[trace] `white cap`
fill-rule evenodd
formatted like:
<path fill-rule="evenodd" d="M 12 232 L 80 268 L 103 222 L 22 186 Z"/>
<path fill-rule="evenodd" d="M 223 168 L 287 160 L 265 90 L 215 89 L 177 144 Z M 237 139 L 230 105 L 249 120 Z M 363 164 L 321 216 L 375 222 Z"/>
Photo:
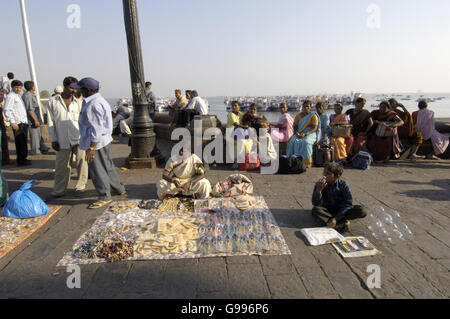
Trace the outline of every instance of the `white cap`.
<path fill-rule="evenodd" d="M 63 91 L 63 87 L 61 86 L 57 86 L 54 90 L 55 93 L 62 93 Z"/>

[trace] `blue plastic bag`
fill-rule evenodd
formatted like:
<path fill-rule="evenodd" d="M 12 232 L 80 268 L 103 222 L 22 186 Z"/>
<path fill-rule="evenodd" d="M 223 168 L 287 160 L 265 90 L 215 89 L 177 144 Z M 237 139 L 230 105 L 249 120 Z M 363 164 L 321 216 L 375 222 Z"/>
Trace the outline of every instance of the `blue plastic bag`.
<path fill-rule="evenodd" d="M 6 203 L 3 209 L 3 216 L 6 217 L 17 218 L 21 219 L 30 218 L 41 216 L 46 214 L 49 212 L 49 208 L 42 199 L 30 190 L 30 188 L 38 184 L 34 179 L 23 184 L 20 189 L 14 192 Z"/>

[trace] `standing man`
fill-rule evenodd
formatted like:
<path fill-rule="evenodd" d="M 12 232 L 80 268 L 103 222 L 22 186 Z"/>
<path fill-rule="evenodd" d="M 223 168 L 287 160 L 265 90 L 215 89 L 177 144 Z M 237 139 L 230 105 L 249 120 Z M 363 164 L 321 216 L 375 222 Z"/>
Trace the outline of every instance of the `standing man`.
<path fill-rule="evenodd" d="M 28 152 L 27 140 L 28 132 L 28 121 L 27 112 L 23 101 L 20 95 L 23 85 L 21 81 L 13 80 L 11 84 L 12 91 L 7 96 L 5 101 L 4 112 L 6 120 L 11 124 L 14 134 L 16 150 L 16 155 L 17 165 L 20 166 L 31 165 L 31 161 L 27 160 Z"/>
<path fill-rule="evenodd" d="M 48 147 L 44 142 L 43 138 L 41 134 L 40 126 L 42 123 L 42 119 L 40 110 L 36 95 L 35 94 L 35 86 L 34 82 L 30 81 L 26 81 L 24 84 L 26 91 L 23 95 L 22 98 L 24 102 L 28 117 L 30 126 L 30 155 L 47 154 L 48 152 Z"/>
<path fill-rule="evenodd" d="M 154 115 L 156 107 L 156 102 L 157 98 L 155 94 L 151 89 L 152 87 L 152 83 L 150 82 L 146 82 L 145 85 L 145 92 L 147 99 L 147 100 L 149 103 L 149 113 L 152 120 L 153 122 L 154 118 Z"/>
<path fill-rule="evenodd" d="M 2 161 L 2 165 L 6 165 L 10 164 L 9 151 L 8 147 L 7 126 L 7 125 L 4 114 L 4 104 L 7 93 L 5 92 L 7 91 L 2 88 L 0 90 L 0 119 L 1 141 L 1 145 Z"/>
<path fill-rule="evenodd" d="M 73 156 L 75 156 L 77 165 L 78 181 L 76 185 L 75 192 L 80 193 L 84 191 L 88 180 L 88 165 L 85 158 L 85 151 L 80 149 L 80 134 L 78 122 L 82 107 L 82 105 L 74 96 L 76 89 L 71 88 L 70 85 L 79 81 L 75 78 L 70 76 L 63 79 L 63 91 L 61 95 L 57 95 L 49 101 L 48 108 L 48 129 L 50 138 L 52 142 L 52 147 L 56 152 L 54 190 L 47 200 L 57 197 L 62 197 L 67 189 L 70 180 L 71 172 L 71 163 Z"/>
<path fill-rule="evenodd" d="M 12 90 L 12 82 L 14 79 L 14 74 L 11 72 L 10 71 L 7 75 L 8 80 L 3 83 L 3 89 L 5 89 L 7 93 L 10 93 Z"/>
<path fill-rule="evenodd" d="M 126 195 L 125 187 L 120 181 L 113 162 L 110 156 L 110 147 L 112 139 L 111 135 L 112 129 L 112 119 L 111 108 L 109 104 L 99 93 L 99 82 L 92 78 L 84 78 L 77 83 L 72 83 L 70 86 L 75 89 L 80 89 L 84 99 L 81 112 L 79 119 L 80 137 L 80 148 L 86 151 L 86 160 L 88 163 L 90 175 L 99 197 L 98 201 L 91 204 L 88 208 L 93 209 L 103 207 L 111 202 L 111 190 L 120 195 Z"/>

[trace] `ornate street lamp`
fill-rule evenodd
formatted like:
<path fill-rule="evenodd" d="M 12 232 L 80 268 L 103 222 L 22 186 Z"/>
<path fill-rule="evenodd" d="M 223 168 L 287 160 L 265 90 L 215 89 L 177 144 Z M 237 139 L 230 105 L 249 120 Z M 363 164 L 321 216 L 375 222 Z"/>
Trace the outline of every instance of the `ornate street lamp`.
<path fill-rule="evenodd" d="M 145 81 L 140 38 L 136 0 L 123 0 L 124 17 L 127 39 L 129 61 L 132 93 L 133 101 L 134 117 L 132 125 L 131 150 L 131 154 L 126 161 L 128 167 L 132 169 L 145 168 L 156 168 L 156 161 L 155 156 L 157 152 L 156 145 L 156 135 L 153 129 L 153 125 L 149 115 L 149 105 L 145 93 Z"/>

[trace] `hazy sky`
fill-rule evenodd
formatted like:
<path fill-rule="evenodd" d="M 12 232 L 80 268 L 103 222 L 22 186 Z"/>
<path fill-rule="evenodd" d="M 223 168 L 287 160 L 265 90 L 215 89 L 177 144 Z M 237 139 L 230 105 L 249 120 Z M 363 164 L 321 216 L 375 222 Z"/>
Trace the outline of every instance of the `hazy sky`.
<path fill-rule="evenodd" d="M 197 89 L 201 96 L 348 93 L 353 90 L 369 93 L 382 92 L 450 92 L 450 0 L 385 0 L 381 1 L 349 0 L 145 0 L 138 0 L 140 28 L 146 79 L 152 81 L 155 93 L 160 96 L 173 96 L 173 89 Z M 89 75 L 101 81 L 101 93 L 106 97 L 130 96 L 130 80 L 122 4 L 121 0 L 26 0 L 27 9 L 39 88 L 51 90 L 68 74 L 81 78 Z M 30 79 L 21 21 L 19 0 L 2 1 L 0 24 L 3 34 L 0 55 L 0 76 L 12 70 L 21 81 Z M 81 28 L 68 28 L 67 21 L 71 13 L 66 13 L 69 4 L 78 4 L 81 10 Z"/>

